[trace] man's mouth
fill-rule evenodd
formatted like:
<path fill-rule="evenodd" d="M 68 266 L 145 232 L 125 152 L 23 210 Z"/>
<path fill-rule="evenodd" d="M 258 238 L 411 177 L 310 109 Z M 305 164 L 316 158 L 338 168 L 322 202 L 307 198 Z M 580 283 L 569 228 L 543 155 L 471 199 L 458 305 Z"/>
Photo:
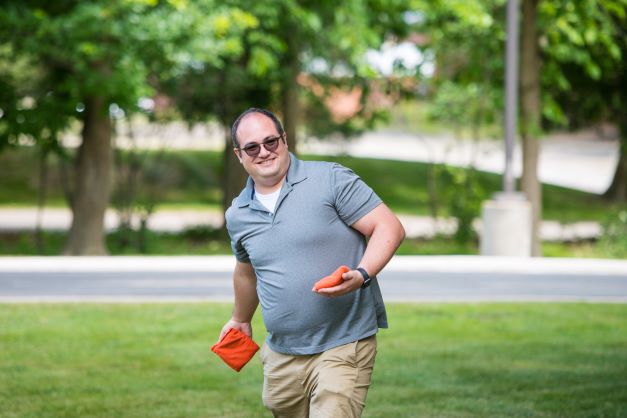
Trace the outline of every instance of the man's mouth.
<path fill-rule="evenodd" d="M 270 158 L 272 159 L 267 159 L 259 162 L 256 164 L 261 165 L 267 165 L 271 164 L 274 160 L 274 158 Z"/>

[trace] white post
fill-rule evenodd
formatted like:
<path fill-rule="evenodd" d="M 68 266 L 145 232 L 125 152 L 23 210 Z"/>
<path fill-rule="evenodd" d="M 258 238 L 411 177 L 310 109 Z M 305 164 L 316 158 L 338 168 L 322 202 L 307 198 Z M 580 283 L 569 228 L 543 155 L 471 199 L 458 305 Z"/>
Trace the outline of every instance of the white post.
<path fill-rule="evenodd" d="M 495 195 L 493 200 L 485 201 L 482 208 L 482 221 L 480 238 L 480 255 L 499 256 L 531 257 L 531 235 L 532 213 L 531 204 L 522 193 L 502 193 Z"/>
<path fill-rule="evenodd" d="M 515 184 L 512 165 L 517 119 L 518 83 L 518 0 L 508 0 L 507 11 L 507 25 L 505 83 L 506 92 L 504 125 L 505 139 L 505 168 L 503 180 L 503 188 L 504 192 L 498 193 L 490 200 L 483 203 L 482 210 L 482 225 L 480 237 L 480 255 L 531 257 L 532 212 L 530 203 L 523 193 L 515 192 Z"/>

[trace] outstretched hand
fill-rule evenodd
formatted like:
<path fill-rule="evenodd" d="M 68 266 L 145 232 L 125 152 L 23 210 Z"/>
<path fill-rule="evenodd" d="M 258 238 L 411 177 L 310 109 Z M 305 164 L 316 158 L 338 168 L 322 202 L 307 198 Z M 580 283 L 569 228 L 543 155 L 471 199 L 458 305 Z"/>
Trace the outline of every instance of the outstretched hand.
<path fill-rule="evenodd" d="M 324 288 L 318 290 L 312 289 L 314 292 L 319 294 L 323 296 L 330 297 L 340 296 L 351 292 L 359 289 L 364 282 L 364 279 L 360 272 L 356 270 L 352 270 L 342 274 L 343 282 L 336 286 Z"/>

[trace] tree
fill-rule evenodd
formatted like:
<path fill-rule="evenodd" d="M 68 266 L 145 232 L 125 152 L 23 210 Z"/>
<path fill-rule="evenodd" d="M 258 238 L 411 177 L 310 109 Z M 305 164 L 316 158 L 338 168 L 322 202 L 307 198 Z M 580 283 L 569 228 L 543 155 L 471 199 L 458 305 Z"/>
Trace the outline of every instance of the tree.
<path fill-rule="evenodd" d="M 311 106 L 304 110 L 306 100 L 315 99 L 306 93 L 299 76 L 305 73 L 315 82 L 325 98 L 331 88 L 365 86 L 376 75 L 365 62 L 365 52 L 370 47 L 378 48 L 386 37 L 408 30 L 401 13 L 407 9 L 406 1 L 374 0 L 366 1 L 354 0 L 337 4 L 325 2 L 284 0 L 272 3 L 264 2 L 252 3 L 232 0 L 222 4 L 232 12 L 223 15 L 224 33 L 228 32 L 232 21 L 243 18 L 250 24 L 233 35 L 233 53 L 218 63 L 201 63 L 163 84 L 164 92 L 173 97 L 183 117 L 190 122 L 215 118 L 223 126 L 225 134 L 224 181 L 224 209 L 229 207 L 233 198 L 241 191 L 246 175 L 232 151 L 229 127 L 239 113 L 251 106 L 271 108 L 282 116 L 290 150 L 297 153 L 299 135 L 304 124 L 312 125 L 312 119 L 301 116 L 311 110 L 315 113 L 317 124 L 324 118 L 327 131 L 356 132 L 361 124 L 356 121 L 374 121 L 377 117 L 377 113 L 362 111 L 348 122 L 332 123 L 329 113 L 315 111 L 321 107 Z M 320 64 L 317 71 L 313 71 L 314 63 Z M 198 90 L 198 84 L 207 87 Z M 363 123 L 361 129 L 369 125 Z"/>
<path fill-rule="evenodd" d="M 110 109 L 132 113 L 138 110 L 137 99 L 152 95 L 154 81 L 201 61 L 213 61 L 229 46 L 227 41 L 215 42 L 215 26 L 206 27 L 216 6 L 212 0 L 187 1 L 127 0 L 84 2 L 76 0 L 52 2 L 33 0 L 4 4 L 0 10 L 0 45 L 14 60 L 32 62 L 39 70 L 37 79 L 24 80 L 35 92 L 22 97 L 15 80 L 5 76 L 2 81 L 9 86 L 1 107 L 6 116 L 0 123 L 1 142 L 16 143 L 21 134 L 40 136 L 44 134 L 56 139 L 56 134 L 75 118 L 82 122 L 81 142 L 75 161 L 74 185 L 70 203 L 73 213 L 72 225 L 65 248 L 66 254 L 106 254 L 103 228 L 104 214 L 108 204 L 111 178 L 111 132 Z M 16 103 L 22 102 L 30 97 L 29 119 Z"/>
<path fill-rule="evenodd" d="M 64 152 L 58 141 L 59 133 L 67 126 L 68 120 L 61 114 L 56 117 L 52 117 L 58 111 L 54 98 L 40 87 L 46 84 L 46 77 L 40 65 L 28 55 L 16 55 L 13 46 L 6 44 L 0 44 L 0 153 L 3 148 L 27 141 L 38 146 L 39 164 L 38 213 L 35 234 L 36 244 L 39 252 L 43 253 L 43 236 L 41 228 L 42 215 L 46 199 L 46 190 L 48 175 L 48 160 L 50 155 L 55 154 L 64 158 Z"/>
<path fill-rule="evenodd" d="M 542 30 L 542 50 L 546 64 L 542 77 L 545 88 L 544 101 L 549 105 L 545 107 L 545 116 L 554 124 L 575 128 L 601 121 L 611 122 L 618 126 L 620 141 L 618 165 L 611 185 L 604 195 L 611 200 L 624 203 L 627 198 L 627 115 L 625 111 L 627 104 L 627 92 L 625 88 L 627 81 L 627 0 L 588 0 L 576 2 L 552 0 L 540 3 L 539 14 Z"/>
<path fill-rule="evenodd" d="M 520 112 L 521 116 L 520 127 L 523 153 L 523 166 L 521 182 L 521 189 L 531 203 L 532 211 L 531 256 L 541 256 L 541 246 L 540 227 L 542 219 L 542 188 L 538 176 L 538 166 L 540 149 L 539 138 L 541 130 L 541 90 L 540 75 L 541 67 L 537 19 L 538 0 L 523 0 L 522 7 L 522 18 L 520 80 Z"/>
<path fill-rule="evenodd" d="M 625 120 L 625 69 L 627 0 L 587 0 L 576 2 L 565 0 L 523 0 L 521 56 L 521 108 L 520 131 L 523 142 L 523 171 L 521 186 L 532 203 L 534 218 L 534 235 L 533 254 L 538 255 L 540 251 L 539 224 L 541 217 L 541 188 L 537 174 L 539 151 L 538 139 L 543 130 L 566 125 L 575 126 L 588 124 L 601 120 L 609 120 L 618 124 L 621 135 L 621 157 L 613 183 L 608 193 L 618 198 L 626 193 L 627 127 Z M 504 0 L 478 1 L 429 2 L 415 1 L 416 8 L 424 15 L 417 29 L 428 35 L 432 41 L 423 47 L 433 52 L 436 58 L 437 68 L 433 83 L 433 99 L 441 111 L 438 117 L 472 126 L 474 122 L 489 123 L 498 117 L 501 108 L 504 36 L 503 25 Z M 468 103 L 465 91 L 475 91 L 475 98 Z"/>
<path fill-rule="evenodd" d="M 261 18 L 272 20 L 272 16 L 257 16 L 238 8 L 235 2 L 216 12 L 212 23 L 216 29 L 213 36 L 220 42 L 226 44 L 220 54 L 212 57 L 201 57 L 192 65 L 188 66 L 160 83 L 159 89 L 174 100 L 174 105 L 180 116 L 190 123 L 202 122 L 212 119 L 217 120 L 223 128 L 224 134 L 225 151 L 223 159 L 223 207 L 228 209 L 232 200 L 242 189 L 246 176 L 232 150 L 230 127 L 237 115 L 247 108 L 253 105 L 257 107 L 272 107 L 274 80 L 278 79 L 278 65 L 277 56 L 281 55 L 282 45 L 272 36 L 267 35 L 260 25 Z M 262 5 L 254 5 L 252 12 Z M 266 5 L 264 10 L 270 8 Z"/>
<path fill-rule="evenodd" d="M 627 94 L 624 87 L 627 83 L 627 71 L 624 67 L 617 75 L 615 80 L 613 92 L 614 100 L 608 102 L 612 103 L 611 110 L 612 116 L 611 120 L 615 121 L 618 125 L 619 133 L 619 158 L 615 172 L 611 183 L 604 195 L 609 200 L 619 203 L 623 203 L 627 202 L 627 117 L 624 110 L 627 106 Z M 623 54 L 627 56 L 627 49 L 623 49 Z"/>

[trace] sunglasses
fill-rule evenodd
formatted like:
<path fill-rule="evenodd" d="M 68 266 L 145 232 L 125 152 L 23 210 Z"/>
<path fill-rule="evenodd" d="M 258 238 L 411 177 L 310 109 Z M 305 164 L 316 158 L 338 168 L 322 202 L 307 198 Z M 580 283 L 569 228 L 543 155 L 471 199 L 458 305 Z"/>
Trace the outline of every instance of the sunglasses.
<path fill-rule="evenodd" d="M 267 139 L 261 143 L 251 143 L 242 148 L 238 147 L 237 149 L 243 150 L 248 156 L 253 157 L 257 157 L 261 150 L 261 145 L 269 152 L 273 152 L 277 150 L 280 140 L 283 136 L 274 136 L 276 137 L 271 137 Z"/>

